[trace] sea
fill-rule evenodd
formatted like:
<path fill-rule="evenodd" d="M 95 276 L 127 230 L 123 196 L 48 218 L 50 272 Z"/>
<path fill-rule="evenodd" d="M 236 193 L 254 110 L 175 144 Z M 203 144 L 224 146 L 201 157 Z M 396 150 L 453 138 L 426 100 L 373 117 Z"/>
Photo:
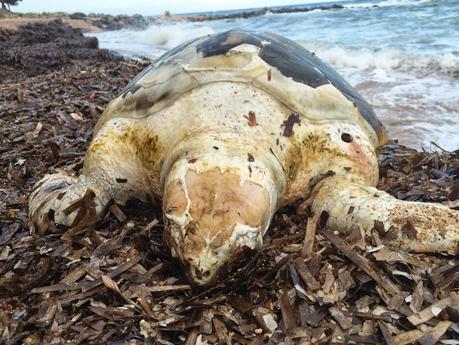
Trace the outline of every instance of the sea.
<path fill-rule="evenodd" d="M 243 19 L 222 20 L 199 22 L 158 22 L 141 31 L 128 29 L 92 34 L 98 38 L 100 47 L 109 49 L 131 58 L 147 57 L 155 60 L 168 50 L 183 42 L 201 36 L 237 28 L 280 34 L 301 44 L 335 69 L 373 105 L 377 115 L 386 127 L 391 138 L 404 145 L 427 151 L 440 150 L 459 150 L 459 0 L 355 0 L 291 6 L 295 8 L 325 6 L 336 3 L 345 6 L 340 10 L 315 10 L 307 12 L 276 14 L 269 12 L 265 15 Z M 214 14 L 235 13 L 233 11 L 209 13 Z"/>

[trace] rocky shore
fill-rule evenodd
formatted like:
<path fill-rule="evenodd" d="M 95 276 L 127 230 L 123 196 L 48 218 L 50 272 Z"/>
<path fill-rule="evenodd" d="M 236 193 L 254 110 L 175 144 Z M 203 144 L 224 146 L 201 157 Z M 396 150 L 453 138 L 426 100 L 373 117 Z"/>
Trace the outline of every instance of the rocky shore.
<path fill-rule="evenodd" d="M 58 19 L 73 27 L 81 29 L 84 31 L 106 31 L 119 30 L 124 28 L 139 29 L 144 29 L 153 23 L 164 22 L 190 21 L 197 22 L 215 20 L 232 20 L 240 18 L 247 18 L 271 14 L 294 13 L 307 12 L 321 10 L 325 11 L 334 10 L 341 10 L 346 7 L 338 4 L 326 6 L 290 7 L 274 8 L 268 7 L 225 14 L 216 12 L 212 14 L 174 15 L 167 11 L 162 15 L 153 16 L 133 15 L 86 14 L 79 12 L 70 14 L 62 13 L 26 14 L 9 14 L 3 17 L 0 14 L 0 28 L 4 28 L 16 30 L 23 25 L 30 23 L 46 23 Z"/>
<path fill-rule="evenodd" d="M 167 18 L 163 16 L 121 15 L 115 15 L 95 14 L 87 15 L 79 12 L 71 14 L 63 13 L 23 14 L 17 13 L 9 13 L 2 17 L 0 14 L 0 29 L 6 29 L 12 31 L 16 31 L 28 24 L 45 24 L 56 20 L 60 20 L 71 27 L 79 29 L 85 32 L 93 32 L 117 30 L 125 28 L 144 29 L 154 22 L 165 20 L 182 20 L 181 17 L 175 17 Z"/>
<path fill-rule="evenodd" d="M 128 61 L 99 48 L 97 40 L 83 36 L 80 30 L 68 26 L 62 21 L 52 21 L 46 24 L 30 24 L 14 31 L 0 30 L 0 344 L 7 344 L 222 344 L 407 344 L 416 342 L 433 345 L 442 339 L 452 344 L 459 334 L 459 261 L 457 257 L 434 255 L 411 255 L 393 251 L 381 245 L 377 233 L 368 241 L 373 247 L 367 248 L 357 232 L 342 239 L 309 221 L 316 235 L 308 239 L 312 244 L 312 254 L 304 257 L 303 245 L 309 213 L 307 200 L 279 212 L 274 219 L 264 247 L 257 253 L 248 253 L 241 266 L 233 269 L 224 281 L 202 291 L 189 285 L 163 244 L 160 206 L 132 203 L 123 208 L 113 205 L 100 223 L 88 218 L 85 226 L 61 229 L 50 223 L 47 231 L 30 232 L 27 215 L 27 198 L 34 184 L 45 174 L 61 169 L 73 174 L 80 170 L 93 127 L 106 105 L 139 72 L 148 65 L 149 61 Z M 459 152 L 425 153 L 392 144 L 383 149 L 379 156 L 381 171 L 379 187 L 404 200 L 437 201 L 459 209 Z"/>
<path fill-rule="evenodd" d="M 196 21 L 223 20 L 229 20 L 243 18 L 248 18 L 266 15 L 267 14 L 299 13 L 304 12 L 308 12 L 320 10 L 326 11 L 331 10 L 340 10 L 345 8 L 344 6 L 337 4 L 327 6 L 321 6 L 299 7 L 291 7 L 273 8 L 267 7 L 260 9 L 244 11 L 227 14 L 216 14 L 198 15 L 186 16 L 185 20 Z"/>

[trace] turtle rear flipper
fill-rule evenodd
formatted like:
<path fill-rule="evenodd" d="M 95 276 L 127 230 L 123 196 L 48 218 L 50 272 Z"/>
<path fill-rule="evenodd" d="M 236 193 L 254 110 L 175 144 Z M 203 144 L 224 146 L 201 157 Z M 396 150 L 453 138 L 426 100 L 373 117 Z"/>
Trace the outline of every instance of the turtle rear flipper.
<path fill-rule="evenodd" d="M 427 203 L 398 200 L 387 193 L 372 187 L 354 182 L 342 176 L 336 176 L 325 180 L 316 187 L 316 194 L 312 207 L 314 212 L 326 216 L 324 222 L 329 229 L 338 231 L 347 234 L 360 228 L 365 236 L 370 237 L 374 230 L 378 232 L 384 244 L 392 248 L 400 249 L 411 252 L 424 253 L 440 253 L 459 254 L 459 212 L 437 203 Z"/>

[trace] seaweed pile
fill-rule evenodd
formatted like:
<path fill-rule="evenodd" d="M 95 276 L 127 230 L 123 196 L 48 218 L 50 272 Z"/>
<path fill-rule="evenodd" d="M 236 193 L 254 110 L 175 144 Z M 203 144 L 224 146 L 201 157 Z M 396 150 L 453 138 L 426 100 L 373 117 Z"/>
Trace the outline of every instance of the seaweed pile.
<path fill-rule="evenodd" d="M 1 80 L 0 89 L 0 344 L 178 344 L 383 344 L 459 344 L 459 261 L 457 257 L 437 255 L 413 255 L 394 251 L 381 244 L 376 232 L 371 239 L 362 239 L 359 232 L 344 238 L 321 227 L 316 218 L 309 216 L 307 200 L 279 211 L 274 219 L 264 247 L 256 252 L 248 252 L 239 266 L 234 268 L 224 281 L 205 290 L 190 286 L 163 244 L 160 206 L 133 202 L 122 208 L 112 204 L 102 220 L 88 216 L 83 224 L 64 230 L 50 223 L 47 229 L 30 230 L 27 217 L 27 197 L 34 183 L 45 174 L 61 169 L 74 173 L 78 172 L 95 123 L 106 105 L 148 62 L 125 61 L 106 55 L 92 59 L 74 56 L 65 64 L 52 64 L 53 55 L 47 56 L 47 67 L 31 74 L 24 73 L 20 64 L 9 70 L 10 76 Z M 379 187 L 404 200 L 437 201 L 459 209 L 459 151 L 426 153 L 391 144 L 380 152 L 381 179 Z M 79 39 L 66 37 L 65 49 L 80 47 Z M 30 45 L 23 44 L 16 52 L 26 55 Z M 61 30 L 70 30 L 59 22 Z M 82 200 L 81 207 L 91 207 Z"/>
<path fill-rule="evenodd" d="M 47 24 L 29 24 L 25 25 L 17 32 L 4 30 L 0 29 L 0 79 L 3 83 L 8 82 L 17 82 L 26 78 L 46 73 L 51 70 L 58 70 L 68 65 L 72 65 L 75 60 L 82 62 L 85 61 L 88 66 L 91 62 L 98 61 L 104 62 L 114 59 L 109 51 L 102 49 L 98 49 L 98 40 L 93 37 L 85 37 L 80 30 L 63 24 L 62 20 L 58 19 L 52 21 Z"/>

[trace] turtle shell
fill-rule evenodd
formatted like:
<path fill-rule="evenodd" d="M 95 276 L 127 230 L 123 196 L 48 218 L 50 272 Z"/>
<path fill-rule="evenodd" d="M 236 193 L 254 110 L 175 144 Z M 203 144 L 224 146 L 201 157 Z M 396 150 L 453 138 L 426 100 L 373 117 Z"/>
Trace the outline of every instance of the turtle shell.
<path fill-rule="evenodd" d="M 118 98 L 109 107 L 101 120 L 104 122 L 109 118 L 116 116 L 139 117 L 147 116 L 169 103 L 174 101 L 185 93 L 203 83 L 215 81 L 253 81 L 256 67 L 247 72 L 247 61 L 241 61 L 242 57 L 230 59 L 225 59 L 237 46 L 254 47 L 258 56 L 266 65 L 282 75 L 290 81 L 303 84 L 315 89 L 325 85 L 331 85 L 356 107 L 360 116 L 376 133 L 380 145 L 385 143 L 387 138 L 385 130 L 367 101 L 333 69 L 299 44 L 273 33 L 259 33 L 242 30 L 230 30 L 189 41 L 167 52 L 136 76 L 126 87 Z M 301 101 L 292 102 L 291 107 L 300 113 L 307 112 Z M 281 99 L 287 97 L 281 94 L 284 88 L 280 87 L 270 92 Z"/>

